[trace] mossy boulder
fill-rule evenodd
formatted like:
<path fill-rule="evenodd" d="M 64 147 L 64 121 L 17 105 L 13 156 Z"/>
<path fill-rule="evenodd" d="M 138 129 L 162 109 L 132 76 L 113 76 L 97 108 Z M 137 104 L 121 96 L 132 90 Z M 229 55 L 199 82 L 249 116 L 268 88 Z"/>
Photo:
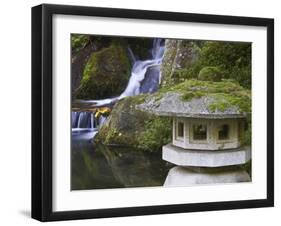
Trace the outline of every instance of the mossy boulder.
<path fill-rule="evenodd" d="M 84 68 L 83 72 L 83 76 L 79 86 L 75 93 L 75 98 L 80 99 L 100 99 L 120 95 L 125 88 L 128 82 L 130 75 L 130 64 L 127 52 L 126 46 L 125 46 L 119 42 L 113 42 L 109 47 L 101 49 L 100 51 L 92 53 L 89 58 Z"/>
<path fill-rule="evenodd" d="M 198 76 L 198 79 L 204 81 L 214 81 L 216 82 L 221 81 L 221 80 L 223 76 L 223 71 L 218 67 L 205 67 L 201 69 Z"/>
<path fill-rule="evenodd" d="M 167 118 L 157 116 L 147 113 L 141 111 L 136 109 L 136 105 L 140 104 L 144 102 L 147 95 L 138 95 L 140 96 L 129 97 L 125 98 L 117 103 L 114 107 L 107 121 L 101 128 L 99 132 L 96 136 L 94 141 L 97 143 L 101 143 L 107 145 L 130 146 L 140 150 L 147 151 L 157 151 L 161 150 L 163 144 L 169 143 L 171 139 L 171 120 Z"/>
<path fill-rule="evenodd" d="M 71 57 L 71 82 L 72 94 L 72 98 L 75 99 L 75 94 L 77 89 L 80 85 L 82 79 L 85 66 L 87 63 L 91 55 L 95 52 L 97 52 L 104 48 L 105 48 L 109 47 L 112 41 L 109 37 L 93 36 L 89 35 L 77 34 L 72 34 L 71 37 L 72 56 Z"/>

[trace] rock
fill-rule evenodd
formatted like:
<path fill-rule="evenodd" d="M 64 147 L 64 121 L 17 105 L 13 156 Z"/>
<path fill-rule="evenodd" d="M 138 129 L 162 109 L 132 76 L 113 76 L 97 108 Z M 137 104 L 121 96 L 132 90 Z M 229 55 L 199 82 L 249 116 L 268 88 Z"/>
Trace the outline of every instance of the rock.
<path fill-rule="evenodd" d="M 218 150 L 214 151 L 204 150 L 187 150 L 170 144 L 163 146 L 163 154 L 162 152 L 163 159 L 176 165 L 183 166 L 209 167 L 218 167 L 236 165 L 246 164 L 251 158 L 251 149 L 248 147 L 244 147 L 236 149 Z"/>
<path fill-rule="evenodd" d="M 174 60 L 176 56 L 178 47 L 178 40 L 174 39 L 166 39 L 165 44 L 165 50 L 163 59 L 161 67 L 162 80 L 162 84 L 164 84 L 164 85 L 171 79 L 172 73 L 174 69 L 175 65 L 174 64 Z"/>
<path fill-rule="evenodd" d="M 128 97 L 121 100 L 115 105 L 107 121 L 101 128 L 99 132 L 95 138 L 95 141 L 99 141 L 104 144 L 110 145 L 114 144 L 115 145 L 135 146 L 137 142 L 137 138 L 138 134 L 144 130 L 144 122 L 150 118 L 150 114 L 141 112 L 141 111 L 135 109 L 135 105 L 143 100 L 144 97 L 142 95 L 140 96 L 132 97 Z"/>
<path fill-rule="evenodd" d="M 165 49 L 163 61 L 161 66 L 162 82 L 161 84 L 164 86 L 168 84 L 172 83 L 175 78 L 175 71 L 188 68 L 191 65 L 198 59 L 198 48 L 194 43 L 194 42 L 186 40 L 166 39 L 165 45 Z"/>
<path fill-rule="evenodd" d="M 238 167 L 236 169 L 224 170 L 222 169 L 216 172 L 216 171 L 212 172 L 208 171 L 204 172 L 199 172 L 196 170 L 192 170 L 191 168 L 187 168 L 178 166 L 171 168 L 170 170 L 164 184 L 164 186 L 168 187 L 179 186 L 190 186 L 204 184 L 230 183 L 244 182 L 248 182 L 252 181 L 248 173 L 244 170 Z"/>
<path fill-rule="evenodd" d="M 223 112 L 218 111 L 212 112 L 209 108 L 210 105 L 215 102 L 214 98 L 206 96 L 198 98 L 195 98 L 189 101 L 184 101 L 179 93 L 166 93 L 159 101 L 154 98 L 150 98 L 143 103 L 137 106 L 138 109 L 155 114 L 156 115 L 173 117 L 174 116 L 180 117 L 201 118 L 228 118 L 229 116 L 233 117 L 242 118 L 246 115 L 241 114 L 238 108 L 234 106 L 228 109 Z"/>
<path fill-rule="evenodd" d="M 115 96 L 120 95 L 125 88 L 129 80 L 130 74 L 130 64 L 128 56 L 126 46 L 117 41 L 116 42 L 112 42 L 110 46 L 106 48 L 104 48 L 97 52 L 94 52 L 90 55 L 88 60 L 84 67 L 82 80 L 81 80 L 79 88 L 75 91 L 75 98 L 80 99 L 101 99 Z"/>
<path fill-rule="evenodd" d="M 132 97 L 128 97 L 121 100 L 115 105 L 107 121 L 101 128 L 99 132 L 96 136 L 94 141 L 98 143 L 102 143 L 108 145 L 130 146 L 141 150 L 148 151 L 160 151 L 163 145 L 171 141 L 171 127 L 172 125 L 170 119 L 160 117 L 156 116 L 150 114 L 136 109 L 135 106 L 144 101 L 147 95 L 140 95 Z"/>
<path fill-rule="evenodd" d="M 159 87 L 159 68 L 155 67 L 149 67 L 146 72 L 144 80 L 141 82 L 140 93 L 153 93 L 157 91 Z"/>
<path fill-rule="evenodd" d="M 74 98 L 74 95 L 76 91 L 80 84 L 83 74 L 84 68 L 91 55 L 95 52 L 99 51 L 103 48 L 107 48 L 110 44 L 109 40 L 110 41 L 107 37 L 99 38 L 94 36 L 80 35 L 72 35 L 72 49 L 71 70 L 71 80 L 72 98 Z"/>

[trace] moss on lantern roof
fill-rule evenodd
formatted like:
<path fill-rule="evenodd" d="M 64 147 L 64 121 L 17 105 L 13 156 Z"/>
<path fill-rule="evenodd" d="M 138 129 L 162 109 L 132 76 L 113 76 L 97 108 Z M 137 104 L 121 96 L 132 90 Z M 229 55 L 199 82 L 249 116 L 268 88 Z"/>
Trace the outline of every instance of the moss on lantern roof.
<path fill-rule="evenodd" d="M 155 94 L 148 97 L 143 103 L 138 105 L 137 108 L 141 110 L 153 113 L 157 115 L 187 117 L 210 118 L 235 118 L 244 117 L 251 112 L 251 91 L 242 87 L 237 83 L 230 80 L 224 80 L 219 82 L 192 80 L 188 80 L 184 82 L 173 86 L 162 88 Z"/>

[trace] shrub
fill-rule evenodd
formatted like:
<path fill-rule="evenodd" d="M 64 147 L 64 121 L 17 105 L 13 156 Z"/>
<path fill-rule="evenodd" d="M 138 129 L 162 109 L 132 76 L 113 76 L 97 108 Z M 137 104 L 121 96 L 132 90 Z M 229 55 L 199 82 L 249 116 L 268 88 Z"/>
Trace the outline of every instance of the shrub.
<path fill-rule="evenodd" d="M 223 75 L 223 74 L 222 70 L 218 67 L 205 67 L 201 69 L 198 76 L 198 79 L 204 81 L 213 81 L 217 82 L 221 80 Z"/>

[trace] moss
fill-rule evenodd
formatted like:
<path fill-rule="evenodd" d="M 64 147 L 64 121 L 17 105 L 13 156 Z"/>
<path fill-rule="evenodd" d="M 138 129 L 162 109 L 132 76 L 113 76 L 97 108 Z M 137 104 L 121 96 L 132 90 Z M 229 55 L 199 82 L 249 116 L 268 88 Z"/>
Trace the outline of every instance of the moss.
<path fill-rule="evenodd" d="M 200 71 L 198 77 L 199 80 L 208 81 L 219 81 L 221 80 L 223 75 L 223 71 L 218 67 L 203 67 Z"/>
<path fill-rule="evenodd" d="M 233 106 L 237 106 L 241 112 L 245 112 L 250 113 L 251 111 L 251 100 L 248 96 L 248 95 L 243 96 L 241 95 L 238 96 L 232 93 L 218 93 L 209 95 L 215 98 L 215 101 L 209 105 L 209 109 L 213 112 L 218 110 L 223 112 L 229 108 L 230 108 Z"/>
<path fill-rule="evenodd" d="M 76 34 L 72 34 L 71 37 L 71 44 L 72 50 L 73 52 L 77 52 L 86 46 L 90 39 L 88 35 Z"/>
<path fill-rule="evenodd" d="M 116 41 L 112 43 L 109 47 L 103 49 L 97 52 L 92 53 L 87 62 L 84 69 L 82 79 L 80 85 L 76 91 L 75 97 L 79 99 L 100 99 L 115 96 L 120 94 L 125 88 L 128 82 L 130 75 L 130 65 L 126 49 L 121 43 Z"/>
<path fill-rule="evenodd" d="M 214 111 L 218 110 L 222 112 L 233 106 L 237 106 L 241 112 L 247 113 L 251 112 L 251 94 L 250 90 L 245 89 L 236 82 L 232 80 L 223 80 L 219 82 L 207 81 L 203 81 L 192 79 L 178 84 L 165 87 L 162 87 L 157 94 L 155 94 L 156 101 L 160 100 L 166 92 L 171 92 L 180 93 L 183 101 L 189 101 L 195 98 L 200 98 L 206 96 L 214 98 L 214 102 L 209 105 L 210 111 Z"/>
<path fill-rule="evenodd" d="M 195 91 L 197 92 L 191 91 L 186 91 L 182 96 L 182 100 L 187 101 L 188 101 L 194 98 L 199 98 L 206 95 L 204 94 L 206 93 L 199 91 Z"/>

